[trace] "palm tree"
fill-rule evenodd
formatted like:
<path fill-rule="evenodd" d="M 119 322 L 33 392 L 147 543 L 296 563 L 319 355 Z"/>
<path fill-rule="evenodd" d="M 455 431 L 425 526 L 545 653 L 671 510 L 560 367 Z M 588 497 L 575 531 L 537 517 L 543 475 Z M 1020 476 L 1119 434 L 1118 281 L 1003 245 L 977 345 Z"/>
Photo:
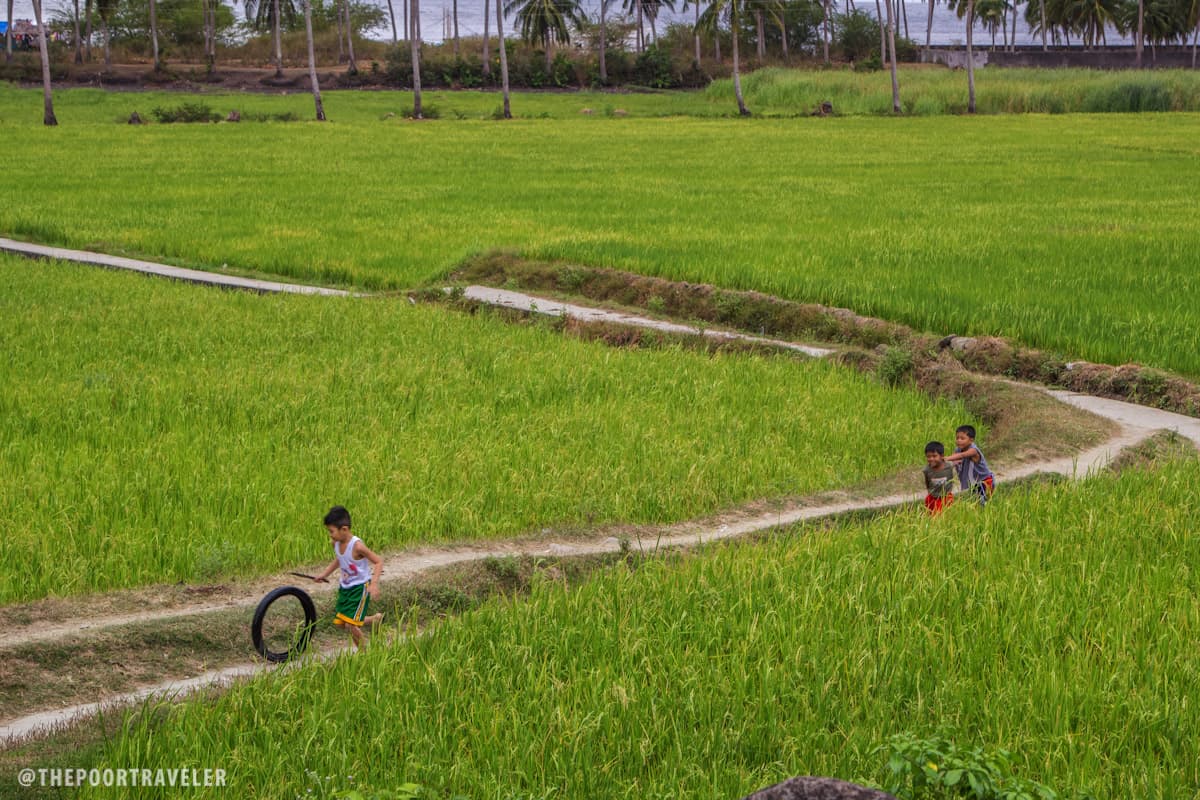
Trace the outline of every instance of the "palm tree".
<path fill-rule="evenodd" d="M 936 4 L 936 0 L 927 0 L 927 11 L 928 9 L 927 23 L 926 40 L 924 50 L 927 61 L 931 50 L 931 34 L 933 22 L 934 10 Z"/>
<path fill-rule="evenodd" d="M 44 126 L 54 126 L 58 124 L 53 108 L 49 56 L 42 11 L 42 0 L 33 0 L 33 4 L 38 31 L 39 45 L 41 57 L 44 99 Z"/>
<path fill-rule="evenodd" d="M 681 7 L 681 12 L 686 12 L 690 4 L 694 11 L 694 24 L 693 28 L 694 40 L 694 65 L 698 69 L 701 62 L 701 46 L 699 28 L 699 24 L 700 4 L 699 0 L 683 0 Z"/>
<path fill-rule="evenodd" d="M 1136 67 L 1140 70 L 1143 66 L 1143 46 L 1145 31 L 1145 4 L 1144 0 L 1138 0 L 1138 8 L 1137 31 L 1135 44 L 1136 58 Z"/>
<path fill-rule="evenodd" d="M 13 20 L 14 0 L 8 0 L 7 5 L 7 24 L 5 36 L 5 46 L 6 62 L 11 62 L 12 58 L 12 28 Z"/>
<path fill-rule="evenodd" d="M 109 23 L 116 11 L 119 0 L 96 0 L 96 5 L 97 13 L 100 18 L 104 40 L 104 60 L 106 68 L 111 66 L 110 30 Z"/>
<path fill-rule="evenodd" d="M 353 45 L 353 38 L 354 28 L 351 13 L 351 5 L 350 0 L 343 0 L 343 8 L 346 31 L 346 36 L 348 52 L 348 74 L 352 75 L 356 75 L 358 71 Z"/>
<path fill-rule="evenodd" d="M 976 98 L 974 74 L 973 38 L 975 0 L 967 0 L 966 23 L 966 48 L 968 83 L 968 113 L 973 115 L 976 111 Z"/>
<path fill-rule="evenodd" d="M 79 0 L 73 0 L 74 5 L 73 22 L 74 50 L 74 63 L 79 64 L 83 64 L 82 43 L 82 38 L 80 20 Z"/>
<path fill-rule="evenodd" d="M 602 85 L 607 83 L 608 78 L 607 73 L 606 53 L 607 47 L 607 0 L 600 0 L 599 23 L 599 42 L 598 46 L 599 52 L 598 64 L 599 72 L 599 78 Z"/>
<path fill-rule="evenodd" d="M 702 15 L 701 23 L 704 28 L 712 31 L 715 40 L 719 40 L 720 30 L 720 22 L 723 17 L 729 20 L 731 30 L 733 67 L 732 76 L 738 111 L 741 116 L 750 116 L 751 112 L 746 107 L 743 96 L 740 78 L 739 41 L 739 17 L 740 3 L 744 0 L 714 0 Z"/>
<path fill-rule="evenodd" d="M 516 21 L 520 28 L 520 34 L 523 40 L 532 45 L 540 41 L 545 49 L 545 62 L 547 75 L 550 74 L 552 63 L 551 42 L 566 44 L 570 41 L 570 24 L 579 27 L 584 21 L 583 15 L 577 0 L 509 0 L 503 9 L 505 14 L 515 13 Z"/>
<path fill-rule="evenodd" d="M 303 4 L 306 30 L 308 62 L 311 89 L 314 99 L 316 121 L 326 121 L 317 77 L 312 22 L 312 0 L 302 0 Z"/>
<path fill-rule="evenodd" d="M 490 14 L 491 16 L 489 0 L 484 0 L 483 13 L 483 20 L 484 24 L 482 48 L 482 74 L 489 79 L 491 74 L 490 55 L 489 30 Z"/>
<path fill-rule="evenodd" d="M 423 119 L 422 112 L 420 64 L 421 52 L 421 37 L 419 19 L 419 0 L 410 0 L 411 4 L 412 33 L 411 42 L 411 52 L 413 75 L 413 90 L 414 96 L 413 119 Z"/>
<path fill-rule="evenodd" d="M 506 50 L 503 28 L 503 17 L 502 0 L 495 0 L 497 25 L 498 44 L 500 52 L 500 64 L 502 77 L 503 119 L 511 119 L 509 87 L 509 77 Z"/>
<path fill-rule="evenodd" d="M 297 12 L 291 0 L 244 0 L 244 5 L 247 21 L 257 30 L 270 29 L 273 38 L 274 58 L 276 69 L 276 77 L 282 77 L 281 27 L 285 17 L 289 24 L 294 21 Z"/>
<path fill-rule="evenodd" d="M 162 69 L 162 64 L 160 59 L 158 41 L 158 33 L 156 11 L 156 0 L 149 0 L 149 14 L 150 24 L 154 71 L 159 73 Z"/>
<path fill-rule="evenodd" d="M 1001 27 L 1007 28 L 1004 16 L 1007 5 L 1006 0 L 977 0 L 975 11 L 976 15 L 984 29 L 990 32 L 992 41 L 991 48 L 993 52 L 995 48 L 996 34 Z"/>
<path fill-rule="evenodd" d="M 892 88 L 893 112 L 897 114 L 901 113 L 897 68 L 897 57 L 895 41 L 895 24 L 892 7 L 890 0 L 884 0 L 887 8 L 887 27 L 889 40 L 890 60 L 890 68 Z"/>

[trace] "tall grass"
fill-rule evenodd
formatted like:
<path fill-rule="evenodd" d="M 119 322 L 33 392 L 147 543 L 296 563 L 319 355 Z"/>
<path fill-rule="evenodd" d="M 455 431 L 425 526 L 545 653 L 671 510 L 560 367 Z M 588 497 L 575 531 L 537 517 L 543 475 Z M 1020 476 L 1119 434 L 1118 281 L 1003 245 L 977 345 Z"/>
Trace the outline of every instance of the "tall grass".
<path fill-rule="evenodd" d="M 1200 72 L 1187 70 L 1135 71 L 1099 71 L 1080 69 L 991 69 L 977 72 L 977 112 L 983 114 L 1051 114 L 1074 113 L 1200 111 Z M 766 115 L 806 114 L 828 101 L 840 115 L 892 115 L 891 79 L 886 72 L 860 73 L 842 70 L 822 72 L 771 68 L 746 74 L 742 84 L 749 107 Z M 967 113 L 966 73 L 937 68 L 915 67 L 900 71 L 903 113 L 921 116 Z M 732 96 L 732 82 L 725 80 L 713 82 L 705 91 L 705 98 L 715 103 Z"/>
<path fill-rule="evenodd" d="M 868 781 L 883 779 L 884 759 L 871 750 L 894 732 L 943 733 L 961 744 L 1009 749 L 1021 774 L 1062 790 L 1086 790 L 1103 799 L 1178 800 L 1200 790 L 1200 728 L 1193 710 L 1200 696 L 1199 542 L 1190 524 L 1200 497 L 1192 461 L 1168 468 L 1000 497 L 984 512 L 962 503 L 937 520 L 909 512 L 831 532 L 800 531 L 763 545 L 734 546 L 609 571 L 570 591 L 551 581 L 537 587 L 530 598 L 492 604 L 416 639 L 253 681 L 214 700 L 132 719 L 106 755 L 112 766 L 224 766 L 232 789 L 262 797 L 324 796 L 351 786 L 394 787 L 406 781 L 473 798 L 733 798 L 792 774 L 827 774 Z"/>
<path fill-rule="evenodd" d="M 800 494 L 852 484 L 918 461 L 924 441 L 962 421 L 962 407 L 884 388 L 846 369 L 779 358 L 712 357 L 684 351 L 616 351 L 541 329 L 514 328 L 485 315 L 474 317 L 396 300 L 249 296 L 102 271 L 2 257 L 0 261 L 0 415 L 0 503 L 9 524 L 0 542 L 0 603 L 148 584 L 266 572 L 328 558 L 328 540 L 318 521 L 331 504 L 346 504 L 355 515 L 362 537 L 374 547 L 484 539 L 539 532 L 542 528 L 680 520 L 756 498 Z"/>

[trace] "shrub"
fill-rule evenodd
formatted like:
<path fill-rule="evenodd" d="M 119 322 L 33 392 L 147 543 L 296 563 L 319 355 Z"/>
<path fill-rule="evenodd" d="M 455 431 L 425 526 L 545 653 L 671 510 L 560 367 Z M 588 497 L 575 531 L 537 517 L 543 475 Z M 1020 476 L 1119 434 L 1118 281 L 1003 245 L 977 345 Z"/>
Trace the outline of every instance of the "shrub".
<path fill-rule="evenodd" d="M 155 107 L 152 111 L 153 116 L 161 123 L 200 123 L 219 122 L 223 117 L 206 104 L 198 103 L 184 103 L 178 106 L 170 108 Z"/>

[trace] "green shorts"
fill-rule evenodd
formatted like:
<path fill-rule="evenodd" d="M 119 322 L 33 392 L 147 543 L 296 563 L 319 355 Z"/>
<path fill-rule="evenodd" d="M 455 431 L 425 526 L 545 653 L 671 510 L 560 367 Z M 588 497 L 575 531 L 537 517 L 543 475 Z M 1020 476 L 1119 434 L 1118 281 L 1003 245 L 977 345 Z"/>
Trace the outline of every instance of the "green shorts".
<path fill-rule="evenodd" d="M 366 583 L 347 588 L 339 587 L 337 597 L 334 625 L 351 625 L 361 627 L 364 619 L 368 613 L 370 598 Z"/>

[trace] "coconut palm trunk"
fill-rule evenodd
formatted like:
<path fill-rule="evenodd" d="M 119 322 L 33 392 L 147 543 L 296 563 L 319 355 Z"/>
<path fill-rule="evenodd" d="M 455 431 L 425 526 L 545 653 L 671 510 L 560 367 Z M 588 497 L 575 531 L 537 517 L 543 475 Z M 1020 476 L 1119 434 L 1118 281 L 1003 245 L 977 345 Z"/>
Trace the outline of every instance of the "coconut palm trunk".
<path fill-rule="evenodd" d="M 354 30 L 352 21 L 350 0 L 346 0 L 343 4 L 344 10 L 346 32 L 348 60 L 348 73 L 351 75 L 357 75 L 358 71 L 354 50 L 353 39 Z"/>
<path fill-rule="evenodd" d="M 106 68 L 111 68 L 111 43 L 110 32 L 106 18 L 102 16 L 101 21 L 102 33 L 104 45 L 104 63 Z"/>
<path fill-rule="evenodd" d="M 636 8 L 637 26 L 636 47 L 639 54 L 644 50 L 645 43 L 644 16 L 641 0 L 637 0 L 635 4 Z"/>
<path fill-rule="evenodd" d="M 6 62 L 11 62 L 12 58 L 12 31 L 14 4 L 14 0 L 8 0 L 7 5 L 7 24 L 5 36 L 5 50 Z"/>
<path fill-rule="evenodd" d="M 149 0 L 149 12 L 153 61 L 153 68 L 155 72 L 161 71 L 162 67 L 159 51 L 158 36 L 156 0 Z"/>
<path fill-rule="evenodd" d="M 1191 68 L 1196 69 L 1197 67 L 1197 59 L 1198 43 L 1200 43 L 1200 14 L 1198 14 L 1197 26 L 1193 38 Z"/>
<path fill-rule="evenodd" d="M 880 36 L 880 55 L 881 63 L 887 63 L 889 58 L 886 35 L 885 15 L 879 0 L 875 0 L 877 12 L 877 19 Z"/>
<path fill-rule="evenodd" d="M 73 28 L 74 44 L 74 63 L 79 64 L 83 64 L 83 57 L 82 34 L 81 30 L 79 0 L 74 0 Z"/>
<path fill-rule="evenodd" d="M 500 63 L 502 83 L 502 114 L 504 119 L 511 119 L 508 67 L 506 45 L 503 30 L 503 19 L 502 0 L 495 0 L 497 25 L 498 44 L 500 55 Z"/>
<path fill-rule="evenodd" d="M 738 0 L 730 0 L 730 8 L 733 68 L 732 74 L 738 110 L 741 116 L 750 116 L 750 112 L 745 105 L 740 78 L 739 64 L 739 44 L 738 9 Z"/>
<path fill-rule="evenodd" d="M 459 21 L 458 23 L 458 4 L 457 0 L 452 0 L 453 36 L 453 53 L 456 60 L 459 58 L 460 50 Z"/>
<path fill-rule="evenodd" d="M 482 72 L 485 77 L 490 77 L 491 73 L 490 54 L 489 28 L 490 18 L 490 4 L 489 0 L 484 0 L 483 15 L 484 28 L 483 33 L 482 62 Z M 601 57 L 601 74 L 603 80 L 603 54 Z M 602 48 L 603 46 L 603 26 L 601 33 L 602 37 Z"/>
<path fill-rule="evenodd" d="M 607 46 L 607 22 L 606 18 L 607 6 L 607 0 L 601 0 L 600 4 L 599 19 L 599 51 L 598 58 L 599 78 L 602 85 L 606 84 L 608 79 L 607 72 L 606 54 Z"/>
<path fill-rule="evenodd" d="M 925 47 L 924 46 L 925 56 L 925 60 L 929 62 L 929 58 L 931 51 L 931 36 L 935 4 L 935 0 L 927 0 L 928 11 L 927 14 L 927 25 Z"/>
<path fill-rule="evenodd" d="M 782 56 L 785 62 L 790 62 L 788 37 L 786 25 L 786 7 L 779 11 L 778 21 L 781 37 Z"/>
<path fill-rule="evenodd" d="M 1047 22 L 1046 15 L 1045 0 L 1039 0 L 1042 46 L 1043 52 L 1048 52 L 1047 33 Z"/>
<path fill-rule="evenodd" d="M 702 54 L 701 51 L 701 39 L 699 31 L 699 0 L 694 0 L 693 4 L 694 10 L 694 61 L 697 71 L 700 67 Z"/>
<path fill-rule="evenodd" d="M 419 0 L 411 0 L 411 18 L 413 22 L 413 32 L 411 42 L 411 50 L 413 79 L 413 119 L 423 119 L 422 108 L 420 64 L 421 56 L 421 37 L 419 25 Z"/>
<path fill-rule="evenodd" d="M 911 39 L 910 35 L 909 26 L 907 18 L 907 2 L 904 0 L 897 0 L 897 4 L 899 7 L 904 29 L 904 37 L 907 39 Z"/>
<path fill-rule="evenodd" d="M 42 11 L 42 0 L 33 0 L 33 4 L 38 32 L 38 36 L 42 70 L 44 101 L 44 126 L 54 126 L 58 124 L 53 107 L 49 56 Z"/>
<path fill-rule="evenodd" d="M 421 117 L 421 25 L 419 21 L 421 17 L 421 0 L 411 0 L 413 7 L 412 16 L 413 22 L 413 120 L 425 119 Z"/>
<path fill-rule="evenodd" d="M 901 113 L 895 40 L 895 22 L 892 7 L 890 0 L 884 0 L 887 8 L 887 29 L 889 42 L 890 60 L 889 58 L 892 89 L 893 112 L 897 114 Z"/>
<path fill-rule="evenodd" d="M 765 41 L 765 30 L 763 12 L 761 8 L 755 9 L 756 32 L 756 52 L 758 60 L 760 64 L 765 61 L 766 52 Z"/>
<path fill-rule="evenodd" d="M 272 4 L 273 18 L 272 22 L 273 34 L 274 58 L 276 69 L 275 77 L 282 77 L 282 67 L 283 63 L 281 39 L 281 9 L 279 0 L 272 0 Z"/>
<path fill-rule="evenodd" d="M 320 92 L 316 67 L 312 20 L 312 5 L 311 0 L 303 0 L 307 43 L 307 49 L 310 83 L 315 105 L 315 114 L 317 122 L 326 120 Z"/>
<path fill-rule="evenodd" d="M 93 0 L 86 0 L 85 7 L 84 57 L 85 61 L 89 63 L 92 61 L 93 17 Z"/>
<path fill-rule="evenodd" d="M 1010 52 L 1016 53 L 1017 21 L 1018 16 L 1017 11 L 1017 0 L 1013 0 L 1012 15 L 1012 30 L 1010 40 Z"/>
<path fill-rule="evenodd" d="M 1143 66 L 1144 20 L 1144 13 L 1145 5 L 1144 0 L 1138 0 L 1137 38 L 1135 43 L 1136 61 L 1136 67 L 1140 70 Z"/>
<path fill-rule="evenodd" d="M 974 0 L 968 0 L 966 40 L 968 87 L 968 113 L 972 114 L 976 113 L 976 98 L 974 72 L 973 39 L 974 17 Z"/>
<path fill-rule="evenodd" d="M 830 25 L 830 0 L 824 0 L 823 5 L 823 30 L 822 34 L 823 60 L 826 65 L 830 65 L 830 40 L 831 36 Z"/>

